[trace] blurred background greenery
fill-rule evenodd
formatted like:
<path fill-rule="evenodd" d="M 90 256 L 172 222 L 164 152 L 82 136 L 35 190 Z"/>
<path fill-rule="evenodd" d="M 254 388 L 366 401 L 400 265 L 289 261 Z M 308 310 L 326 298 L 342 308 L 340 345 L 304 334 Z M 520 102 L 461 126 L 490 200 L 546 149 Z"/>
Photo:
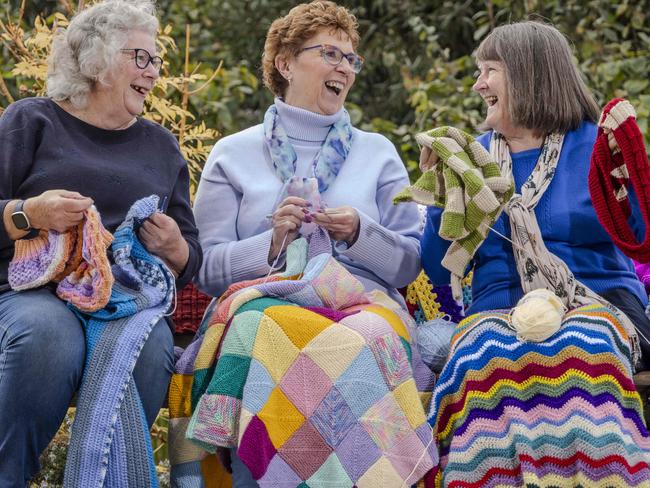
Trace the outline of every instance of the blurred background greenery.
<path fill-rule="evenodd" d="M 363 129 L 377 131 L 389 137 L 397 147 L 413 180 L 418 177 L 418 150 L 413 137 L 417 131 L 448 124 L 474 132 L 485 112 L 479 97 L 471 91 L 476 68 L 471 53 L 492 28 L 504 23 L 526 19 L 538 19 L 553 23 L 571 40 L 578 65 L 601 106 L 613 97 L 627 97 L 636 108 L 646 141 L 650 140 L 648 117 L 650 113 L 650 0 L 413 0 L 340 0 L 359 18 L 361 39 L 359 50 L 367 62 L 349 95 L 347 106 L 355 125 Z M 162 27 L 161 48 L 165 58 L 164 76 L 149 100 L 147 116 L 163 123 L 176 134 L 192 171 L 194 188 L 209 150 L 216 139 L 260 122 L 273 97 L 261 84 L 261 56 L 266 32 L 274 18 L 286 14 L 297 2 L 282 0 L 158 0 L 158 11 Z M 0 110 L 14 100 L 43 92 L 46 60 L 53 29 L 64 24 L 79 6 L 79 0 L 0 0 Z M 33 486 L 56 486 L 61 477 L 69 420 L 43 458 L 49 466 Z M 168 481 L 166 457 L 166 417 L 162 414 L 152 434 L 163 487 Z"/>
<path fill-rule="evenodd" d="M 417 149 L 412 135 L 419 130 L 439 125 L 453 125 L 474 132 L 483 115 L 482 101 L 471 90 L 476 67 L 470 54 L 495 25 L 523 19 L 540 19 L 554 23 L 570 40 L 582 72 L 601 105 L 614 96 L 626 97 L 635 105 L 646 140 L 650 139 L 648 116 L 650 112 L 650 0 L 613 2 L 608 0 L 369 0 L 339 1 L 352 10 L 359 19 L 362 40 L 358 51 L 365 56 L 367 63 L 349 95 L 347 106 L 357 127 L 382 132 L 395 143 L 412 177 L 417 177 Z M 298 2 L 281 0 L 158 0 L 158 13 L 169 37 L 175 41 L 177 48 L 166 53 L 167 75 L 181 76 L 185 71 L 186 27 L 190 30 L 187 72 L 208 79 L 221 62 L 223 67 L 203 89 L 186 97 L 186 110 L 208 129 L 215 129 L 223 136 L 260 122 L 273 97 L 261 84 L 260 62 L 266 30 L 275 18 L 284 14 Z M 77 7 L 76 0 L 26 0 L 22 22 L 25 39 L 30 37 L 37 15 L 42 15 L 49 26 L 53 23 L 55 11 L 69 16 Z M 13 71 L 16 61 L 6 38 L 0 50 L 0 70 L 8 90 L 14 98 L 28 95 L 32 80 Z M 9 0 L 0 10 L 0 17 L 6 25 L 9 19 L 16 19 L 20 9 L 20 0 Z M 183 99 L 182 81 L 166 91 L 164 98 L 181 107 Z M 202 140 L 208 147 L 218 135 L 211 133 Z M 204 156 L 198 155 L 194 172 L 198 173 Z M 10 100 L 0 92 L 0 107 Z"/>

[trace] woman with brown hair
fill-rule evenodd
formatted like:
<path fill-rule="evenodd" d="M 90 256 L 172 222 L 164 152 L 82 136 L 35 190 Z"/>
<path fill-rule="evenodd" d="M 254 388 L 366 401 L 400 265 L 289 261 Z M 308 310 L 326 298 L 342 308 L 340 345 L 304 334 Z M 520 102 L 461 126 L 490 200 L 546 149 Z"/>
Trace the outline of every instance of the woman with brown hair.
<path fill-rule="evenodd" d="M 488 215 L 476 228 L 477 243 L 445 240 L 451 208 L 430 207 L 422 242 L 424 268 L 434 284 L 457 281 L 469 266 L 473 266 L 472 299 L 468 318 L 457 327 L 448 360 L 435 388 L 430 423 L 436 427 L 441 459 L 440 474 L 443 486 L 549 486 L 571 486 L 603 483 L 608 486 L 635 486 L 650 475 L 650 440 L 644 423 L 641 403 L 632 379 L 638 329 L 650 331 L 643 309 L 648 302 L 630 260 L 620 252 L 600 224 L 592 206 L 587 183 L 591 155 L 597 131 L 598 108 L 574 64 L 568 41 L 555 27 L 537 22 L 523 22 L 498 27 L 482 42 L 476 53 L 479 75 L 473 88 L 487 104 L 486 133 L 476 139 L 463 135 L 468 165 L 478 152 L 498 168 L 498 177 L 510 184 L 502 193 L 493 192 L 505 213 Z M 545 326 L 541 318 L 556 316 L 558 330 L 548 328 L 543 337 L 533 338 L 516 313 L 535 301 L 526 291 L 546 298 L 553 308 L 537 308 L 526 320 Z M 447 165 L 449 156 L 434 148 L 446 143 L 439 139 L 421 152 L 421 163 L 425 170 Z M 494 188 L 487 175 L 483 190 Z M 429 133 L 436 140 L 437 131 Z"/>

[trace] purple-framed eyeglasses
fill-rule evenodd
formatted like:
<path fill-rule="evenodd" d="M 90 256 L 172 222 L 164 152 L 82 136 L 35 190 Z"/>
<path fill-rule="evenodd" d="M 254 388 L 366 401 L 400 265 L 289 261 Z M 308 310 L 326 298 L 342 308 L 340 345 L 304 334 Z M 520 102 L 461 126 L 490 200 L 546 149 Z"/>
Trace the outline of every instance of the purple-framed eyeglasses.
<path fill-rule="evenodd" d="M 354 73 L 357 74 L 361 71 L 364 63 L 364 58 L 356 53 L 345 53 L 339 48 L 335 46 L 326 44 L 321 44 L 302 48 L 299 52 L 316 49 L 320 49 L 321 56 L 326 63 L 333 66 L 336 66 L 340 64 L 344 58 L 348 61 Z"/>

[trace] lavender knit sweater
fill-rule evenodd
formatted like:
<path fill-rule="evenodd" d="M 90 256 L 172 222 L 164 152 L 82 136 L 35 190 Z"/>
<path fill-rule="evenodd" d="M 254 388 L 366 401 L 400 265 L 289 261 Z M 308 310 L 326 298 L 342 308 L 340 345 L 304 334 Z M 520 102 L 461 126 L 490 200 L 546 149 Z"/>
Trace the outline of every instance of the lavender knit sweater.
<path fill-rule="evenodd" d="M 263 276 L 269 271 L 268 256 L 272 232 L 270 222 L 264 217 L 272 212 L 283 183 L 276 174 L 263 138 L 263 125 L 258 125 L 221 139 L 212 150 L 202 175 L 195 203 L 194 210 L 204 252 L 204 261 L 197 277 L 198 285 L 206 292 L 218 297 L 231 283 Z M 407 173 L 393 145 L 382 135 L 353 129 L 353 140 L 351 150 L 336 179 L 322 196 L 328 207 L 350 205 L 359 211 L 361 227 L 358 240 L 349 249 L 343 242 L 335 245 L 334 256 L 370 290 L 375 289 L 386 291 L 400 301 L 395 289 L 406 285 L 415 279 L 420 269 L 419 215 L 415 204 L 392 205 L 392 197 L 409 183 Z M 276 99 L 280 119 L 297 154 L 296 176 L 311 176 L 311 163 L 319 150 L 332 124 L 340 117 L 342 111 L 328 117 L 288 105 Z"/>

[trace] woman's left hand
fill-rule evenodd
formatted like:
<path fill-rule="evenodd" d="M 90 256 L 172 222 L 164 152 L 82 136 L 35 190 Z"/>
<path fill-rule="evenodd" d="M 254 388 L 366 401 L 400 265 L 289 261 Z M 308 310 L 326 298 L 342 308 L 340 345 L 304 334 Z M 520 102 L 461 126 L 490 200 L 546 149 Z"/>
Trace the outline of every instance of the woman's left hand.
<path fill-rule="evenodd" d="M 337 241 L 345 241 L 350 247 L 354 244 L 358 237 L 360 222 L 359 214 L 355 208 L 347 206 L 341 207 L 329 208 L 321 212 L 313 213 L 313 221 L 327 230 L 331 238 Z"/>
<path fill-rule="evenodd" d="M 142 225 L 139 232 L 140 240 L 148 251 L 164 260 L 172 270 L 176 276 L 180 275 L 185 267 L 189 257 L 189 247 L 182 234 L 176 222 L 169 216 L 159 212 L 155 212 Z"/>

